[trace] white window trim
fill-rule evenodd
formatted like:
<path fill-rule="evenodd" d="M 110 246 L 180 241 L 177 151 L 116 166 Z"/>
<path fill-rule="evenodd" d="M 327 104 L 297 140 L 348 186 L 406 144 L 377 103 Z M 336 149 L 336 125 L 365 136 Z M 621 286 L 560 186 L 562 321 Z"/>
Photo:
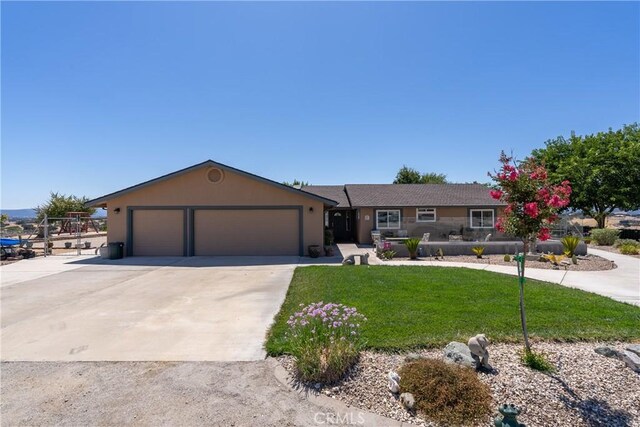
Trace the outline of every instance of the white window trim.
<path fill-rule="evenodd" d="M 389 229 L 400 229 L 401 227 L 402 220 L 401 215 L 401 210 L 397 209 L 381 209 L 375 211 L 376 225 L 376 229 L 380 230 Z M 378 222 L 378 213 L 381 212 L 387 212 L 387 214 L 390 212 L 397 212 L 398 214 L 398 226 L 396 227 L 381 227 Z"/>
<path fill-rule="evenodd" d="M 437 217 L 437 213 L 436 208 L 416 208 L 416 222 L 436 222 Z M 420 211 L 432 211 L 433 215 L 433 220 L 420 220 Z M 431 213 L 429 212 L 422 212 L 425 213 Z"/>
<path fill-rule="evenodd" d="M 470 228 L 481 229 L 491 229 L 495 227 L 495 210 L 493 209 L 471 209 L 469 210 Z M 483 226 L 474 226 L 473 223 L 473 213 L 475 212 L 491 212 L 491 218 L 492 218 L 490 226 L 484 226 L 484 220 L 483 222 Z M 483 215 L 481 215 L 481 218 L 483 218 Z"/>

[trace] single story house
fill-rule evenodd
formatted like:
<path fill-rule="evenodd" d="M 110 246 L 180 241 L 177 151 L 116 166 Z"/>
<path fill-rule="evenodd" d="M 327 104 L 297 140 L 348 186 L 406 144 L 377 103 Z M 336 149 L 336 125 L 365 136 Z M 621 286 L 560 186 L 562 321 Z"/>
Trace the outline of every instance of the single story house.
<path fill-rule="evenodd" d="M 354 184 L 332 186 L 309 186 L 295 188 L 210 160 L 89 201 L 87 205 L 107 209 L 108 242 L 125 242 L 125 256 L 308 255 L 309 245 L 323 245 L 325 228 L 332 229 L 336 240 L 371 244 L 371 230 L 378 230 L 387 234 L 397 234 L 403 230 L 410 236 L 420 237 L 425 233 L 431 233 L 431 240 L 447 240 L 449 235 L 457 234 L 466 238 L 479 239 L 491 234 L 498 237 L 494 227 L 501 204 L 490 197 L 488 187 L 478 184 Z"/>
<path fill-rule="evenodd" d="M 492 240 L 506 238 L 495 229 L 495 223 L 505 204 L 492 198 L 487 187 L 481 184 L 349 184 L 332 186 L 304 186 L 302 190 L 337 201 L 337 205 L 328 207 L 325 213 L 325 226 L 333 230 L 335 241 L 351 241 L 359 243 L 371 243 L 371 231 L 376 230 L 383 234 L 397 236 L 402 232 L 406 236 L 420 237 L 429 232 L 429 241 L 447 241 L 453 235 L 468 240 L 484 240 L 490 234 Z"/>

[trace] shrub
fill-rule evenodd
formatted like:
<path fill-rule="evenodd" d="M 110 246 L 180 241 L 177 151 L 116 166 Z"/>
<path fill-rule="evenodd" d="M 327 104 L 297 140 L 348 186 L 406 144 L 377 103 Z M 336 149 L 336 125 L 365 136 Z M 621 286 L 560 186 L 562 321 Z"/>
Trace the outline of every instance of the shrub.
<path fill-rule="evenodd" d="M 618 248 L 619 247 L 626 245 L 628 245 L 640 248 L 640 244 L 637 240 L 631 239 L 617 239 L 614 243 L 614 247 Z"/>
<path fill-rule="evenodd" d="M 473 253 L 475 254 L 477 258 L 482 258 L 483 253 L 485 249 L 485 248 L 481 246 L 477 246 L 472 248 Z"/>
<path fill-rule="evenodd" d="M 392 260 L 396 254 L 396 252 L 392 250 L 388 249 L 384 250 L 378 250 L 377 252 L 377 256 L 382 259 L 385 260 Z"/>
<path fill-rule="evenodd" d="M 566 236 L 560 240 L 563 246 L 563 253 L 569 257 L 573 257 L 575 255 L 575 251 L 580 241 L 579 237 L 573 236 Z"/>
<path fill-rule="evenodd" d="M 592 239 L 589 237 L 585 237 L 584 239 L 583 237 L 583 242 L 584 240 L 585 244 L 589 245 L 591 243 Z"/>
<path fill-rule="evenodd" d="M 524 365 L 538 371 L 543 372 L 554 372 L 555 370 L 553 366 L 546 358 L 544 354 L 526 350 L 521 353 L 521 359 Z"/>
<path fill-rule="evenodd" d="M 597 245 L 608 246 L 613 245 L 619 234 L 619 230 L 613 229 L 607 229 L 604 228 L 600 229 L 592 229 L 590 233 L 591 237 L 595 241 Z"/>
<path fill-rule="evenodd" d="M 401 367 L 399 372 L 401 392 L 409 392 L 413 394 L 416 402 L 415 407 L 423 416 L 440 423 L 469 425 L 484 418 L 491 413 L 491 395 L 489 387 L 478 379 L 477 374 L 471 369 L 448 364 L 440 360 L 430 359 L 422 359 L 407 364 Z"/>
<path fill-rule="evenodd" d="M 505 254 L 503 259 L 504 259 L 505 262 L 510 262 L 511 260 L 511 258 L 509 254 Z"/>
<path fill-rule="evenodd" d="M 319 302 L 305 306 L 300 304 L 300 310 L 291 316 L 287 322 L 290 328 L 288 336 L 300 380 L 327 383 L 331 383 L 339 380 L 356 360 L 361 346 L 360 329 L 360 322 L 366 321 L 365 317 L 354 308 L 340 304 Z"/>
<path fill-rule="evenodd" d="M 640 247 L 638 246 L 626 244 L 619 247 L 620 252 L 621 254 L 630 255 L 638 255 L 640 252 Z"/>
<path fill-rule="evenodd" d="M 408 250 L 410 255 L 410 259 L 417 259 L 417 252 L 420 241 L 419 239 L 415 238 L 408 238 L 404 243 Z"/>

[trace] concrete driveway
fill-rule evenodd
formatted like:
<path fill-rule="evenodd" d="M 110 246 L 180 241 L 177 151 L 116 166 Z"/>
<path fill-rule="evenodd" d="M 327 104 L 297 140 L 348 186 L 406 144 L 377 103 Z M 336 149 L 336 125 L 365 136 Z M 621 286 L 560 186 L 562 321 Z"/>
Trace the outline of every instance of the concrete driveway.
<path fill-rule="evenodd" d="M 298 257 L 132 258 L 115 261 L 106 261 L 85 257 L 70 258 L 51 257 L 23 261 L 2 267 L 1 313 L 1 360 L 6 361 L 248 361 L 264 358 L 263 344 L 266 332 L 283 301 L 295 267 L 299 261 Z"/>

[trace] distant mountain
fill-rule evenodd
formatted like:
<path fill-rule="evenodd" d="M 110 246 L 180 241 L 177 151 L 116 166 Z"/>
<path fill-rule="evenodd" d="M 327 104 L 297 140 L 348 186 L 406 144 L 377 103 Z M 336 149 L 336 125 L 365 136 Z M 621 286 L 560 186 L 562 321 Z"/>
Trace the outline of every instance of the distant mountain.
<path fill-rule="evenodd" d="M 10 219 L 16 219 L 33 218 L 37 217 L 34 209 L 0 209 L 0 213 L 8 215 Z M 97 209 L 93 216 L 94 217 L 106 217 L 106 211 L 102 209 Z"/>

